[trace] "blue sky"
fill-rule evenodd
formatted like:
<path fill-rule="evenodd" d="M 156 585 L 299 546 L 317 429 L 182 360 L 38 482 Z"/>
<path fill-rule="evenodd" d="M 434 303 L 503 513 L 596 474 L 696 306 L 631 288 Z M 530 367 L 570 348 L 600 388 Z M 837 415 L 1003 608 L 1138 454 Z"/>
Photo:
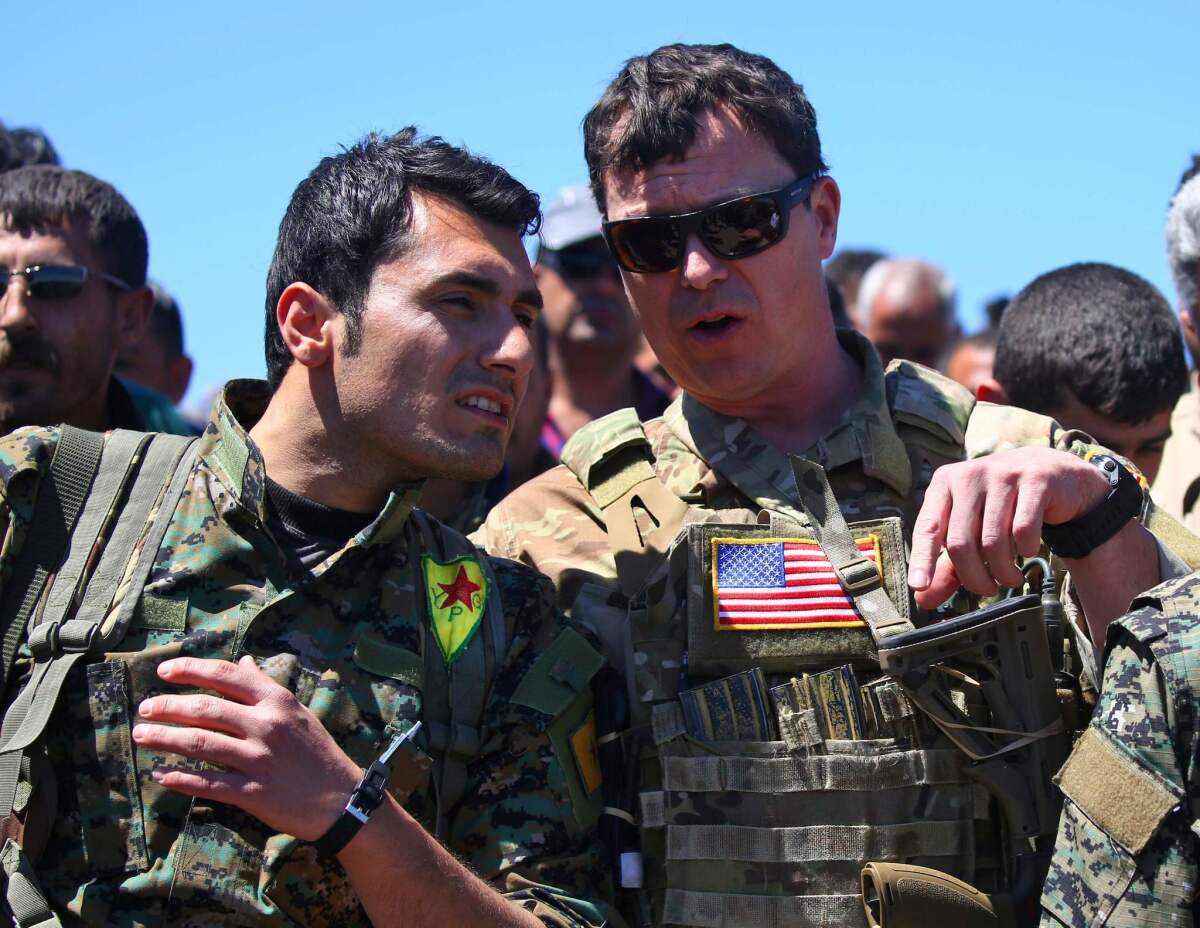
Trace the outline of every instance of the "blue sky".
<path fill-rule="evenodd" d="M 190 351 L 198 363 L 191 397 L 232 376 L 262 374 L 263 284 L 278 224 L 292 189 L 319 159 L 371 130 L 392 131 L 410 123 L 488 155 L 546 196 L 585 177 L 579 127 L 581 118 L 625 59 L 671 41 L 730 42 L 770 56 L 804 84 L 817 110 L 825 153 L 844 195 L 840 243 L 928 257 L 944 265 L 960 284 L 960 313 L 968 330 L 978 327 L 985 298 L 1018 288 L 1043 271 L 1077 260 L 1105 260 L 1142 273 L 1174 299 L 1162 247 L 1165 206 L 1192 151 L 1200 151 L 1200 4 L 1088 2 L 852 4 L 693 2 L 686 5 L 606 0 L 602 3 L 301 3 L 97 4 L 15 5 L 5 11 L 5 85 L 0 118 L 9 125 L 39 125 L 51 136 L 66 163 L 111 181 L 133 202 L 150 232 L 152 273 L 179 297 Z"/>

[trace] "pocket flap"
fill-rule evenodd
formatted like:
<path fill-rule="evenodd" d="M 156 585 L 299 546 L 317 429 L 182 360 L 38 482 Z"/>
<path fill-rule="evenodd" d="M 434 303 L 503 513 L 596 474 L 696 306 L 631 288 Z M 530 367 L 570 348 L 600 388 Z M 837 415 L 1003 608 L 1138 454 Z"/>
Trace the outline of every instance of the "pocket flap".
<path fill-rule="evenodd" d="M 591 679 L 604 664 L 604 659 L 588 642 L 585 638 L 572 628 L 565 628 L 545 651 L 537 659 L 523 677 L 510 701 L 553 717 L 565 711 L 577 694 L 583 691 Z"/>
<path fill-rule="evenodd" d="M 408 649 L 386 642 L 370 631 L 364 631 L 357 639 L 353 656 L 356 664 L 368 672 L 397 680 L 423 691 L 424 677 L 424 669 L 421 657 Z"/>
<path fill-rule="evenodd" d="M 1055 779 L 1065 795 L 1105 833 L 1131 855 L 1140 854 L 1160 827 L 1163 821 L 1182 801 L 1182 791 L 1177 792 L 1141 766 L 1108 736 L 1090 725 Z"/>

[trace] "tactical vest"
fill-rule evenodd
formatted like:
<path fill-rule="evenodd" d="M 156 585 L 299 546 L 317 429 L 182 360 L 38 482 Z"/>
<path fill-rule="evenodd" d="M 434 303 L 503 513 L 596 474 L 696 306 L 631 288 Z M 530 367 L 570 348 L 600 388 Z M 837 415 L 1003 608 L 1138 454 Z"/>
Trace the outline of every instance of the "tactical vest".
<path fill-rule="evenodd" d="M 859 622 L 831 620 L 800 629 L 766 628 L 724 627 L 719 572 L 753 568 L 758 544 L 780 545 L 801 558 L 822 553 L 859 610 L 887 611 L 905 628 L 914 610 L 906 582 L 907 531 L 902 518 L 889 514 L 844 524 L 820 467 L 806 464 L 803 509 L 778 500 L 757 499 L 761 514 L 737 511 L 743 522 L 677 497 L 654 474 L 649 443 L 632 410 L 622 410 L 597 424 L 610 440 L 581 460 L 570 442 L 562 457 L 601 509 L 615 557 L 622 595 L 604 594 L 593 585 L 583 586 L 572 615 L 595 625 L 625 668 L 631 719 L 623 739 L 626 753 L 639 759 L 637 808 L 606 812 L 637 817 L 643 873 L 630 866 L 621 881 L 640 886 L 625 898 L 624 912 L 634 925 L 739 926 L 866 926 L 858 877 L 867 860 L 898 861 L 932 867 L 988 889 L 1002 885 L 995 821 L 986 792 L 964 774 L 964 755 L 916 712 L 896 683 L 880 674 L 872 633 Z M 899 368 L 887 372 L 892 417 L 911 461 L 915 488 L 907 501 L 892 493 L 890 509 L 912 522 L 933 470 L 962 458 L 968 402 L 958 418 L 928 379 Z M 839 539 L 818 523 L 842 522 Z M 614 617 L 621 611 L 628 617 L 614 632 Z"/>
<path fill-rule="evenodd" d="M 109 658 L 128 633 L 135 615 L 150 616 L 160 601 L 143 589 L 196 463 L 196 439 L 116 430 L 106 436 L 64 426 L 49 471 L 39 486 L 25 548 L 17 554 L 0 608 L 3 633 L 3 672 L 8 677 L 18 648 L 26 639 L 34 660 L 31 674 L 5 712 L 0 739 L 0 863 L 7 881 L 5 901 L 18 926 L 61 926 L 38 885 L 37 863 L 55 814 L 54 772 L 48 767 L 43 736 L 72 667 L 87 663 L 92 715 L 109 713 L 106 724 L 128 727 L 127 663 Z M 480 629 L 449 669 L 424 622 L 420 655 L 387 643 L 386 628 L 362 628 L 355 646 L 354 663 L 375 675 L 413 685 L 422 697 L 387 709 L 386 729 L 396 735 L 421 718 L 428 755 L 408 741 L 391 763 L 394 775 L 388 789 L 402 803 L 432 775 L 436 788 L 436 834 L 446 837 L 448 816 L 467 788 L 467 766 L 481 751 L 483 706 L 495 672 L 503 664 L 511 637 L 499 595 L 490 595 Z M 459 532 L 434 528 L 429 515 L 413 510 L 421 551 L 446 564 L 478 552 Z M 142 834 L 140 857 L 130 856 L 140 841 L 132 835 L 114 865 L 126 872 L 151 866 Z M 407 615 L 426 613 L 422 589 L 398 591 L 403 600 L 397 610 Z M 115 675 L 117 697 L 105 701 L 104 686 L 92 687 L 93 680 Z M 489 590 L 498 589 L 487 557 L 475 558 Z M 556 645 L 559 654 L 582 639 L 565 632 Z M 547 668 L 531 670 L 525 689 L 534 689 Z M 100 821 L 95 826 L 111 834 L 117 823 Z M 233 881 L 242 878 L 233 866 L 226 875 Z M 141 805 L 136 794 L 131 797 L 135 816 Z"/>

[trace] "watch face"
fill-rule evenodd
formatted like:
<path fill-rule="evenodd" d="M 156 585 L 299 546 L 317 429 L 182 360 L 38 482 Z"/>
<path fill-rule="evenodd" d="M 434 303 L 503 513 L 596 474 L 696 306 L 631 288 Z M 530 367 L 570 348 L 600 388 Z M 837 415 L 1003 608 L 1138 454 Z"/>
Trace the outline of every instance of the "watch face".
<path fill-rule="evenodd" d="M 1107 479 L 1110 485 L 1115 487 L 1119 479 L 1121 466 L 1117 460 L 1109 455 L 1101 455 L 1092 458 L 1092 463 L 1096 464 Z"/>

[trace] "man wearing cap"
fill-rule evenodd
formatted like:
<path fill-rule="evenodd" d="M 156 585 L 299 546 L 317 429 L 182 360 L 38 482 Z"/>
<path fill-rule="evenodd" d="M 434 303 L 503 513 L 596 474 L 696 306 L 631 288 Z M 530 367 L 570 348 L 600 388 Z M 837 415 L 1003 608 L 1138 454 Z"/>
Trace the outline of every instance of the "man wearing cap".
<path fill-rule="evenodd" d="M 642 418 L 652 418 L 664 411 L 669 399 L 632 364 L 639 342 L 640 329 L 626 299 L 617 267 L 606 248 L 601 229 L 602 220 L 588 186 L 565 188 L 547 210 L 534 271 L 543 298 L 552 392 L 542 440 L 557 460 L 563 444 L 583 425 L 614 410 L 633 406 Z"/>

